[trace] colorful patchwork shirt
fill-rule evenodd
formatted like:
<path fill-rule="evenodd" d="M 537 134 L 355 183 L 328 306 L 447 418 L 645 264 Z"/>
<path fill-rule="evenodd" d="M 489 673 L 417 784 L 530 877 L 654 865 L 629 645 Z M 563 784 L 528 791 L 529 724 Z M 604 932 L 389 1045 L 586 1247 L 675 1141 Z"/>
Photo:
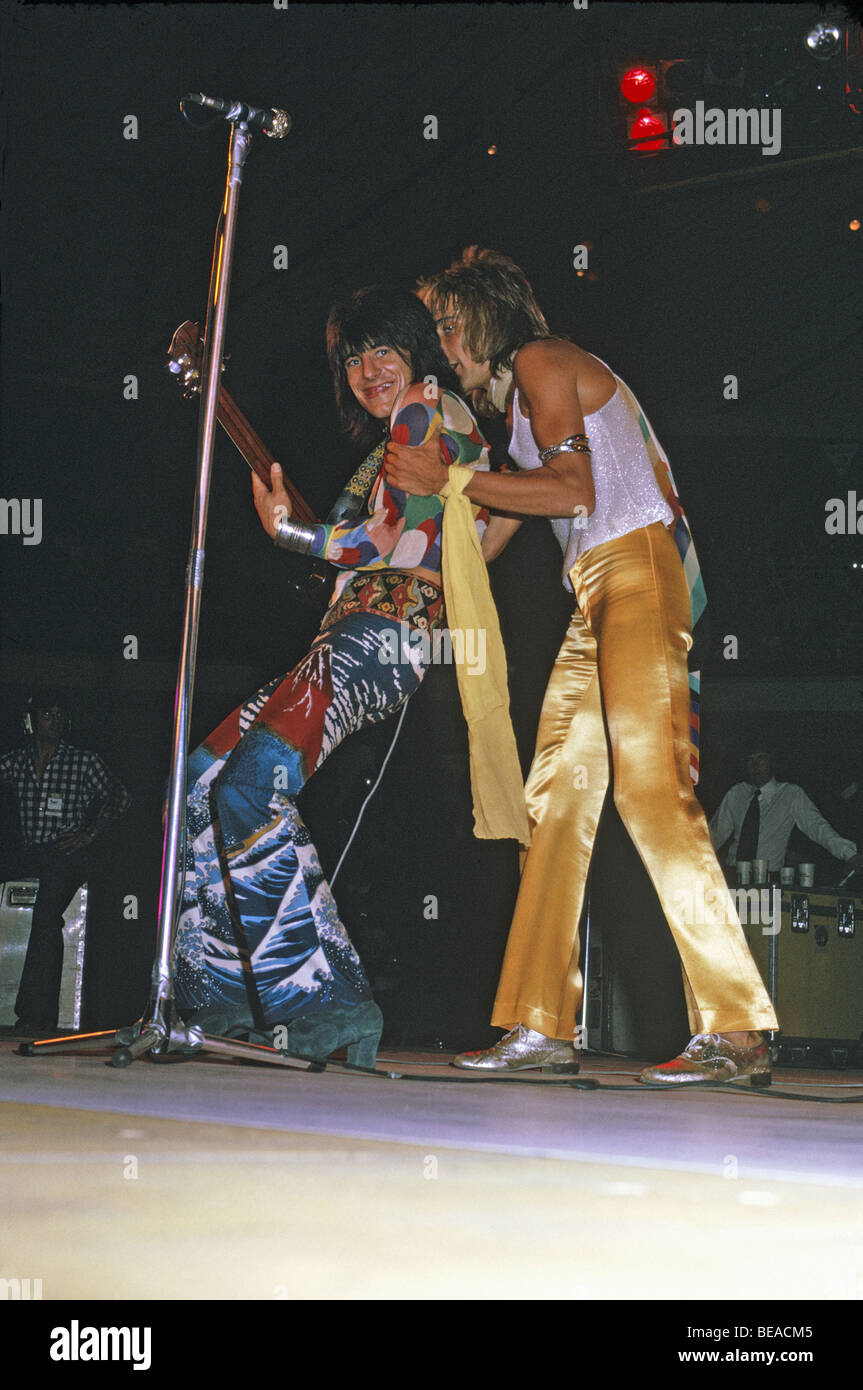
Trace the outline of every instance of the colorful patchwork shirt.
<path fill-rule="evenodd" d="M 337 583 L 334 599 L 355 571 L 410 570 L 419 567 L 439 572 L 441 567 L 441 536 L 443 504 L 438 496 L 412 496 L 390 486 L 382 470 L 368 497 L 368 513 L 359 524 L 354 520 L 317 526 L 310 553 L 349 571 Z M 407 389 L 392 423 L 390 434 L 394 442 L 414 446 L 422 445 L 430 436 L 439 433 L 444 461 L 486 470 L 489 466 L 488 446 L 467 406 L 458 396 L 444 389 L 436 401 L 427 397 L 422 383 L 414 383 Z M 488 522 L 488 509 L 479 508 L 475 519 L 481 537 Z"/>

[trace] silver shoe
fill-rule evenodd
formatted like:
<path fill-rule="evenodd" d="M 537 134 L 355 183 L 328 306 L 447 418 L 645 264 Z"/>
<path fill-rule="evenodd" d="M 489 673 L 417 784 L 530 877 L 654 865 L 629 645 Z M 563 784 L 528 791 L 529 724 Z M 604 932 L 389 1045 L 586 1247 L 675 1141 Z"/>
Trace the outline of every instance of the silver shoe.
<path fill-rule="evenodd" d="M 545 1072 L 574 1074 L 580 1071 L 574 1044 L 549 1037 L 518 1024 L 490 1049 L 459 1054 L 453 1059 L 453 1065 L 461 1069 L 491 1071 L 510 1071 L 541 1068 Z"/>
<path fill-rule="evenodd" d="M 697 1034 L 690 1041 L 682 1053 L 667 1063 L 646 1068 L 638 1078 L 641 1084 L 675 1086 L 747 1081 L 752 1088 L 765 1088 L 771 1085 L 771 1060 L 767 1044 L 763 1041 L 752 1047 L 744 1048 L 730 1042 L 719 1034 Z"/>

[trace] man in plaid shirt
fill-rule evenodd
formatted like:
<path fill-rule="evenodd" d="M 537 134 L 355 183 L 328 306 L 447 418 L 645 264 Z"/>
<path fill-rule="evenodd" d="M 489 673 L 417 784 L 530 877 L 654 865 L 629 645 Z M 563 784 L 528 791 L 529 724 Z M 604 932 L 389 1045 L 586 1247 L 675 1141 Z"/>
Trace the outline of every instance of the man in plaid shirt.
<path fill-rule="evenodd" d="M 31 736 L 27 743 L 0 758 L 0 783 L 10 784 L 15 794 L 21 835 L 21 848 L 4 852 L 0 866 L 2 877 L 39 877 L 39 889 L 34 909 L 28 949 L 15 1008 L 19 1020 L 15 1030 L 22 1033 L 51 1032 L 56 1026 L 63 953 L 63 913 L 77 890 L 90 876 L 95 861 L 91 847 L 103 829 L 128 808 L 128 793 L 95 753 L 71 746 L 62 739 L 67 717 L 62 697 L 51 691 L 42 691 L 30 703 Z"/>

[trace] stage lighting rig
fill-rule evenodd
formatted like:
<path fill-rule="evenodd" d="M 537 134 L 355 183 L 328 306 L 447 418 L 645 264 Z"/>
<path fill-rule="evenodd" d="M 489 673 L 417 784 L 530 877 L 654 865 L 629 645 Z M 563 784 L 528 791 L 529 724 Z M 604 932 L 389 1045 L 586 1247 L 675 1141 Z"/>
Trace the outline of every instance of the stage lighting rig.
<path fill-rule="evenodd" d="M 628 147 L 644 155 L 668 148 L 670 143 L 671 113 L 667 105 L 665 92 L 661 85 L 661 65 L 657 63 L 632 62 L 620 65 L 616 77 L 618 108 L 623 121 Z"/>
<path fill-rule="evenodd" d="M 691 103 L 702 90 L 705 79 L 705 61 L 703 55 L 692 54 L 673 58 L 659 58 L 648 61 L 631 61 L 617 64 L 614 79 L 617 101 L 619 131 L 624 136 L 627 148 L 643 156 L 671 148 L 672 116 L 674 111 Z"/>
<path fill-rule="evenodd" d="M 857 145 L 852 115 L 863 115 L 863 31 L 858 23 L 828 8 L 807 25 L 796 20 L 766 18 L 748 27 L 732 28 L 726 23 L 702 33 L 655 35 L 637 47 L 632 41 L 607 55 L 599 82 L 600 142 L 624 181 L 640 186 L 657 179 L 714 177 L 760 166 L 765 158 L 783 157 L 770 167 L 781 168 L 794 159 L 833 158 Z M 658 164 L 650 162 L 665 152 Z"/>

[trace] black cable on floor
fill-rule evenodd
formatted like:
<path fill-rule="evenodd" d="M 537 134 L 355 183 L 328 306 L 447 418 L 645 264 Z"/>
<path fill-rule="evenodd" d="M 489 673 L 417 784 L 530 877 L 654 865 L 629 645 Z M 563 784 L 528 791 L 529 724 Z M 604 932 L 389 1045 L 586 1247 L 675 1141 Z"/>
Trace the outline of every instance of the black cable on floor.
<path fill-rule="evenodd" d="M 670 1085 L 651 1085 L 647 1083 L 609 1084 L 588 1076 L 549 1078 L 542 1079 L 523 1077 L 510 1073 L 502 1075 L 486 1074 L 482 1076 L 449 1076 L 445 1078 L 400 1071 L 380 1074 L 388 1079 L 399 1079 L 453 1085 L 463 1084 L 484 1085 L 496 1084 L 563 1087 L 578 1090 L 635 1094 L 648 1092 L 664 1094 L 687 1091 L 734 1092 L 771 1098 L 802 1101 L 808 1103 L 829 1103 L 834 1104 L 863 1103 L 863 1082 L 860 1082 L 860 1095 L 842 1097 L 816 1096 L 778 1090 L 774 1087 L 753 1087 L 735 1083 L 697 1083 Z M 394 1059 L 381 1059 L 388 1066 L 400 1066 Z M 429 1066 L 448 1067 L 450 1063 L 432 1062 Z M 828 1085 L 831 1083 L 810 1083 Z"/>
<path fill-rule="evenodd" d="M 698 1083 L 667 1085 L 651 1085 L 644 1082 L 627 1085 L 607 1084 L 588 1077 L 550 1079 L 538 1079 L 518 1077 L 511 1074 L 499 1076 L 445 1078 L 400 1072 L 391 1078 L 451 1085 L 459 1084 L 490 1085 L 497 1084 L 538 1086 L 582 1090 L 625 1093 L 632 1095 L 644 1093 L 664 1094 L 699 1091 L 730 1092 L 758 1097 L 794 1100 L 809 1103 L 830 1103 L 834 1104 L 863 1103 L 863 1086 L 859 1096 L 839 1097 L 815 1096 L 777 1090 L 773 1088 L 753 1088 L 734 1083 Z"/>

